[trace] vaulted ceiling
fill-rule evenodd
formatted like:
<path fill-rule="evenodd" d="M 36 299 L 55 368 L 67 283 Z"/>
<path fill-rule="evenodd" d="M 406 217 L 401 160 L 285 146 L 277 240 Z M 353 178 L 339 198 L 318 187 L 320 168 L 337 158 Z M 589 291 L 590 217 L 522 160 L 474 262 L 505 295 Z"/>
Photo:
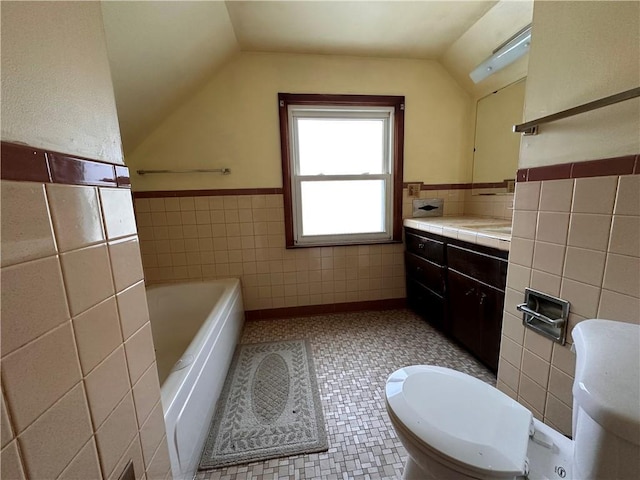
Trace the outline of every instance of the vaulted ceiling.
<path fill-rule="evenodd" d="M 105 30 L 120 124 L 125 152 L 131 151 L 177 106 L 206 82 L 217 69 L 239 51 L 415 58 L 439 60 L 471 95 L 477 96 L 483 89 L 472 84 L 467 77 L 469 70 L 491 53 L 496 46 L 531 21 L 532 0 L 522 2 L 470 1 L 359 1 L 119 1 L 102 3 Z M 526 62 L 520 67 L 526 75 Z M 489 81 L 484 90 L 492 88 Z"/>
<path fill-rule="evenodd" d="M 233 1 L 226 4 L 240 49 L 250 51 L 353 55 L 437 59 L 462 34 L 496 3 L 495 1 L 420 1 L 398 2 L 394 1 L 284 2 L 251 2 Z"/>

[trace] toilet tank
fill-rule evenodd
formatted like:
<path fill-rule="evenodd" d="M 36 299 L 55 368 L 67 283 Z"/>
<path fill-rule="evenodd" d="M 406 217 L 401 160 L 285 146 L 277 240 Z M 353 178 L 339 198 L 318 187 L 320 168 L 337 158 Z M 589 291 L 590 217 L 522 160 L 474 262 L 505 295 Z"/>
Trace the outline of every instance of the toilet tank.
<path fill-rule="evenodd" d="M 574 478 L 586 479 L 640 479 L 640 326 L 607 320 L 585 320 L 577 325 L 572 332 L 576 354 L 576 369 L 573 387 L 573 398 Z"/>

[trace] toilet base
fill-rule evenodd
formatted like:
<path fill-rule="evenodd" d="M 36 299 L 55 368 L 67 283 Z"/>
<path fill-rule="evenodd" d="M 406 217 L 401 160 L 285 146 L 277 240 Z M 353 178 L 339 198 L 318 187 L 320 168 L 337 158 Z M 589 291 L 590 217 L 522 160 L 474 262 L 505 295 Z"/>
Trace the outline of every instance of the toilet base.
<path fill-rule="evenodd" d="M 534 426 L 537 432 L 543 435 L 540 437 L 549 441 L 554 445 L 551 446 L 543 445 L 530 439 L 527 452 L 530 471 L 527 480 L 569 480 L 574 478 L 572 465 L 573 459 L 574 442 L 555 430 L 539 421 L 534 418 Z"/>
<path fill-rule="evenodd" d="M 404 480 L 418 480 L 424 477 L 424 473 L 422 469 L 416 464 L 410 456 L 408 456 L 405 465 L 402 478 Z"/>
<path fill-rule="evenodd" d="M 447 468 L 440 466 L 437 462 L 433 461 L 429 462 L 429 469 L 424 469 L 414 461 L 412 457 L 408 455 L 403 473 L 403 480 L 474 480 L 473 477 L 470 477 L 460 472 L 453 471 Z"/>
<path fill-rule="evenodd" d="M 574 480 L 572 466 L 574 442 L 555 430 L 534 418 L 534 427 L 537 432 L 536 437 L 537 441 L 530 438 L 527 453 L 529 464 L 529 474 L 525 477 L 517 477 L 517 480 Z M 414 461 L 412 457 L 408 455 L 403 474 L 403 480 L 472 480 L 472 478 L 459 472 L 455 472 L 440 466 L 436 461 L 430 461 L 426 470 Z"/>

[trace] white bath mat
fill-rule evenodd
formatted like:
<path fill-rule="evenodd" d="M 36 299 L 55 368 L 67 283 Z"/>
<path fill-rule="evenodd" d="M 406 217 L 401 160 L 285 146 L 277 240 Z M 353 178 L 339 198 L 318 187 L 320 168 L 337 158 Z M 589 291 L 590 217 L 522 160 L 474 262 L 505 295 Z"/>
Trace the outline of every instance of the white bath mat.
<path fill-rule="evenodd" d="M 324 420 L 310 348 L 305 340 L 240 345 L 237 349 L 220 397 L 201 459 L 200 470 L 215 468 L 286 456 L 324 451 L 328 449 Z"/>

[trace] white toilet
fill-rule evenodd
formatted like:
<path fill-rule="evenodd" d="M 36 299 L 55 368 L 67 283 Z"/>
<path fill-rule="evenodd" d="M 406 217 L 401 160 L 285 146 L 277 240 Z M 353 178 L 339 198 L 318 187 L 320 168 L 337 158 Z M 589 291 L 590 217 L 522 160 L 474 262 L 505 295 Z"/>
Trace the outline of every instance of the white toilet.
<path fill-rule="evenodd" d="M 573 395 L 573 441 L 534 418 L 530 411 L 495 388 L 469 375 L 442 367 L 422 365 L 409 366 L 394 372 L 386 382 L 386 405 L 393 426 L 409 454 L 403 478 L 420 480 L 473 479 L 570 479 L 581 480 L 640 479 L 640 326 L 606 320 L 587 320 L 578 324 L 572 331 L 577 358 Z"/>

